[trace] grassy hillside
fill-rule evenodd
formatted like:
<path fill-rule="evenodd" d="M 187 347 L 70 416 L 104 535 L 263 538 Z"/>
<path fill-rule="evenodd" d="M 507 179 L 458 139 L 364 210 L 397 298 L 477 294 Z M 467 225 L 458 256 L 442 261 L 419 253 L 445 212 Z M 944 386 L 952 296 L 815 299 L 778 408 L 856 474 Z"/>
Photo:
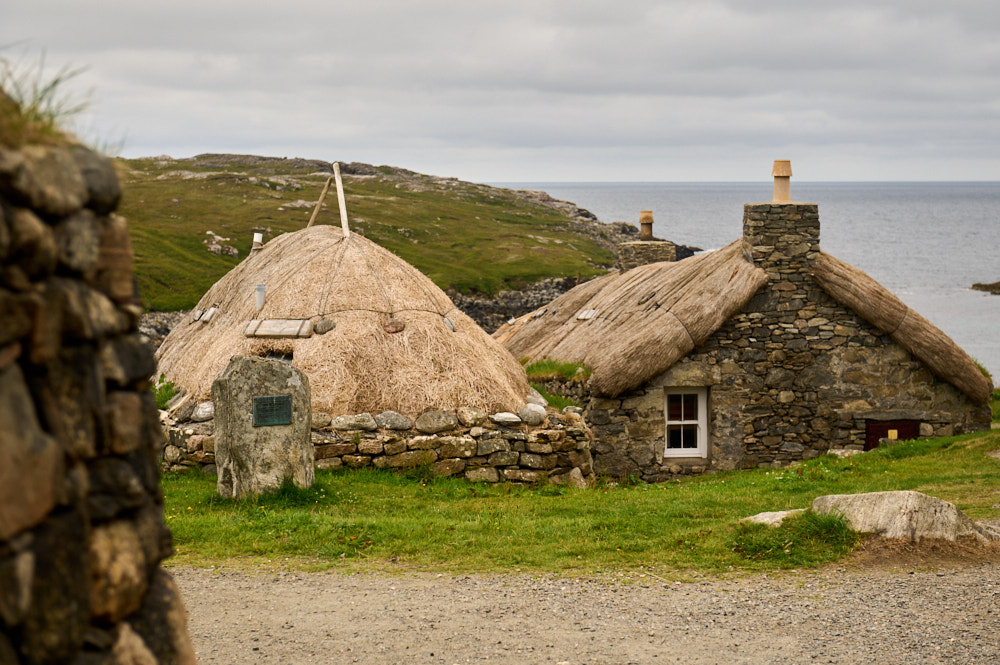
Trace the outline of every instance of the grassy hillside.
<path fill-rule="evenodd" d="M 351 227 L 416 266 L 442 288 L 489 294 L 507 288 L 516 288 L 545 277 L 567 275 L 593 276 L 615 261 L 611 251 L 585 232 L 566 212 L 508 190 L 413 173 L 401 169 L 355 165 L 345 167 L 344 184 Z M 129 220 L 141 296 L 152 310 L 190 309 L 210 286 L 249 253 L 253 228 L 268 227 L 274 235 L 304 228 L 328 175 L 329 164 L 306 160 L 284 160 L 243 156 L 207 155 L 180 160 L 154 158 L 118 161 L 124 196 L 119 212 Z M 205 249 L 206 230 L 228 238 L 239 251 L 239 258 L 214 255 Z M 340 224 L 335 188 L 331 190 L 316 223 Z"/>

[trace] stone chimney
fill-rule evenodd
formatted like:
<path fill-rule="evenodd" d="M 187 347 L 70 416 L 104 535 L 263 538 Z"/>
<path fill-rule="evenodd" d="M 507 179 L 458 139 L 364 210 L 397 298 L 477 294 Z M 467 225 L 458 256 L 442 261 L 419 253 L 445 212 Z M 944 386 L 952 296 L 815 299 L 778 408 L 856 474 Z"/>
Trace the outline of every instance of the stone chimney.
<path fill-rule="evenodd" d="M 811 264 L 819 250 L 819 217 L 817 204 L 790 202 L 790 184 L 791 168 L 789 160 L 775 160 L 772 172 L 774 179 L 774 200 L 770 202 L 745 204 L 743 223 L 745 248 L 755 263 L 766 270 L 773 279 L 780 279 L 792 273 L 801 272 Z"/>
<path fill-rule="evenodd" d="M 618 245 L 618 258 L 617 267 L 623 272 L 641 265 L 652 263 L 677 260 L 677 246 L 672 242 L 655 239 L 652 232 L 653 220 L 653 211 L 640 211 L 640 241 L 623 242 Z"/>

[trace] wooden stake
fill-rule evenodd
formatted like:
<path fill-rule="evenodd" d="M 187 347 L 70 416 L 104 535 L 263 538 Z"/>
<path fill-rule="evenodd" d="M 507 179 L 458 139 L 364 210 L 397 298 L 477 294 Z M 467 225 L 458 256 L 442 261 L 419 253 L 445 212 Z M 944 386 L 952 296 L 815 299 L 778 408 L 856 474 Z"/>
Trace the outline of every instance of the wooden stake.
<path fill-rule="evenodd" d="M 350 236 L 346 206 L 342 180 L 339 166 L 339 162 L 335 162 L 333 166 L 336 183 L 342 228 L 345 239 Z"/>
<path fill-rule="evenodd" d="M 311 227 L 316 219 L 329 190 L 333 177 L 330 177 L 326 182 L 319 197 L 306 228 Z"/>

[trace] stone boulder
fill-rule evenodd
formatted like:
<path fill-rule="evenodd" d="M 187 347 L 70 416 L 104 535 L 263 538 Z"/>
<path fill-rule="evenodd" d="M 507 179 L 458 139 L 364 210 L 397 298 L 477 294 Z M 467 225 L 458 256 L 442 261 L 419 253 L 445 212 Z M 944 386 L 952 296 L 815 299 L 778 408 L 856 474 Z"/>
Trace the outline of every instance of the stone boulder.
<path fill-rule="evenodd" d="M 914 491 L 888 491 L 851 495 L 830 495 L 818 497 L 813 501 L 812 510 L 818 513 L 838 513 L 843 515 L 855 531 L 877 534 L 885 538 L 902 539 L 918 542 L 923 539 L 942 539 L 953 541 L 963 537 L 971 537 L 981 542 L 1000 540 L 994 530 L 978 525 L 949 502 Z"/>
<path fill-rule="evenodd" d="M 295 367 L 280 360 L 236 355 L 213 383 L 212 394 L 215 410 L 215 430 L 218 491 L 221 496 L 239 498 L 277 490 L 286 478 L 290 478 L 300 487 L 310 487 L 314 480 L 314 451 L 310 436 L 311 412 L 311 393 L 307 376 Z"/>
<path fill-rule="evenodd" d="M 331 420 L 330 427 L 339 431 L 350 431 L 354 430 L 373 431 L 378 428 L 376 421 L 369 412 L 360 414 L 348 414 L 335 417 Z"/>
<path fill-rule="evenodd" d="M 417 417 L 415 424 L 415 428 L 419 431 L 426 434 L 434 434 L 446 431 L 454 430 L 458 427 L 459 422 L 455 414 L 445 411 L 430 411 L 424 413 Z"/>
<path fill-rule="evenodd" d="M 410 418 L 395 411 L 390 410 L 381 412 L 374 419 L 377 426 L 385 429 L 396 430 L 407 430 L 413 428 L 413 423 Z"/>
<path fill-rule="evenodd" d="M 523 423 L 530 426 L 538 426 L 545 422 L 546 416 L 546 411 L 545 407 L 534 403 L 529 403 L 517 411 L 517 415 Z"/>

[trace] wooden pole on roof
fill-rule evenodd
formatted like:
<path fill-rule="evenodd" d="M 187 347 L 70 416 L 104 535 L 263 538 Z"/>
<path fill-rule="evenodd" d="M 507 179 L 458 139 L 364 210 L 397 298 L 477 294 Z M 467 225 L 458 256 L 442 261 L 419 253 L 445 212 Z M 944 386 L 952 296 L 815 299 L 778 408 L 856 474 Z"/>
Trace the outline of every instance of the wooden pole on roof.
<path fill-rule="evenodd" d="M 308 228 L 312 226 L 316 219 L 329 190 L 333 177 L 329 177 L 324 186 L 312 213 L 306 228 Z"/>
<path fill-rule="evenodd" d="M 340 172 L 339 163 L 335 162 L 333 166 L 336 183 L 342 228 L 345 239 L 350 237 L 350 232 L 347 215 L 345 198 L 343 188 L 342 178 Z"/>

